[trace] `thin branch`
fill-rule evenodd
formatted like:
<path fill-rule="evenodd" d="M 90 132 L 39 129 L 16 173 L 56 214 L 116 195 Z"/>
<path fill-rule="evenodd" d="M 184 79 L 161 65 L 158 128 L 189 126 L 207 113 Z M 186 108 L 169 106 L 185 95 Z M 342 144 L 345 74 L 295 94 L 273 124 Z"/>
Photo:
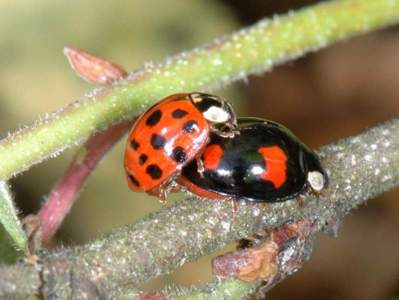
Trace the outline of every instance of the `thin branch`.
<path fill-rule="evenodd" d="M 98 132 L 92 135 L 78 151 L 78 152 L 62 177 L 54 187 L 45 203 L 41 208 L 37 215 L 41 224 L 38 238 L 41 242 L 46 243 L 50 240 L 70 210 L 80 191 L 84 184 L 99 162 L 112 147 L 128 130 L 131 126 L 132 121 L 124 121 L 119 123 L 114 124 L 104 131 Z M 77 75 L 86 80 L 97 84 L 110 85 L 117 80 L 126 77 L 127 73 L 122 67 L 101 58 L 96 57 L 80 49 L 65 47 L 64 52 L 71 66 Z"/>
<path fill-rule="evenodd" d="M 82 142 L 97 130 L 104 129 L 117 122 L 128 119 L 148 105 L 176 91 L 210 90 L 250 75 L 270 70 L 273 66 L 321 48 L 342 39 L 397 23 L 399 19 L 399 2 L 395 0 L 336 0 L 315 5 L 271 19 L 266 19 L 252 26 L 225 37 L 217 39 L 212 43 L 168 59 L 158 64 L 147 63 L 142 69 L 131 73 L 130 77 L 115 84 L 113 88 L 107 88 L 91 93 L 84 99 L 76 102 L 55 113 L 47 115 L 32 126 L 11 135 L 0 142 L 0 179 L 5 180 L 37 163 L 47 158 L 58 154 L 65 149 Z"/>
<path fill-rule="evenodd" d="M 185 291 L 176 295 L 172 295 L 165 298 L 169 300 L 171 299 L 178 300 L 222 300 L 226 299 L 237 300 L 246 299 L 246 297 L 252 295 L 258 288 L 258 284 L 254 283 L 246 282 L 240 280 L 234 279 L 228 279 L 224 280 L 218 280 L 208 285 L 204 288 L 199 290 L 189 291 Z"/>
<path fill-rule="evenodd" d="M 342 140 L 321 149 L 320 154 L 330 177 L 330 186 L 322 199 L 309 195 L 304 198 L 304 206 L 300 206 L 297 201 L 288 201 L 265 206 L 249 204 L 242 202 L 234 219 L 229 201 L 209 201 L 190 198 L 150 215 L 137 223 L 120 228 L 107 237 L 84 245 L 69 249 L 61 249 L 55 252 L 43 255 L 42 262 L 43 293 L 50 294 L 56 299 L 94 290 L 98 295 L 103 295 L 121 285 L 130 284 L 136 285 L 149 279 L 171 271 L 189 261 L 193 261 L 231 242 L 250 235 L 260 230 L 275 228 L 289 221 L 306 220 L 311 221 L 316 230 L 325 229 L 328 224 L 337 224 L 347 212 L 368 200 L 398 185 L 399 181 L 399 119 L 395 119 L 354 137 Z M 1 267 L 0 274 L 11 271 L 14 267 Z M 0 297 L 6 292 L 0 289 Z"/>
<path fill-rule="evenodd" d="M 38 294 L 41 285 L 41 281 L 39 273 L 39 270 L 31 265 L 21 264 L 17 264 L 12 266 L 6 265 L 0 266 L 0 299 L 26 299 L 30 295 L 34 295 Z"/>
<path fill-rule="evenodd" d="M 222 255 L 213 259 L 213 274 L 220 278 L 228 278 L 224 280 L 217 279 L 203 288 L 179 292 L 173 292 L 166 298 L 171 299 L 191 300 L 194 299 L 225 299 L 227 294 L 229 298 L 239 299 L 243 299 L 248 295 L 257 292 L 261 299 L 265 298 L 266 294 L 269 290 L 302 267 L 305 261 L 309 259 L 314 241 L 315 233 L 315 229 L 312 223 L 304 220 L 296 223 L 285 224 L 275 229 L 267 237 L 261 237 L 250 247 Z M 226 281 L 229 285 L 226 287 Z"/>
<path fill-rule="evenodd" d="M 43 243 L 48 243 L 70 210 L 79 193 L 87 179 L 101 159 L 111 148 L 127 131 L 131 126 L 131 121 L 124 121 L 124 122 L 114 125 L 104 132 L 100 132 L 92 136 L 79 151 L 61 179 L 55 186 L 44 204 L 38 213 L 41 225 L 40 232 L 40 237 Z"/>

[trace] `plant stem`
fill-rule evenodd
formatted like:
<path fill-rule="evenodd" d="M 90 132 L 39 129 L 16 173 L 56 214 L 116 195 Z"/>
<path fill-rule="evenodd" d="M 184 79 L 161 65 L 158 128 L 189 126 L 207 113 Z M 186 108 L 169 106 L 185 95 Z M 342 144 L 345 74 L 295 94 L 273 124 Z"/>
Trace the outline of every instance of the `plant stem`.
<path fill-rule="evenodd" d="M 257 283 L 250 283 L 239 280 L 233 279 L 227 279 L 223 280 L 217 281 L 209 285 L 205 289 L 193 291 L 183 295 L 174 297 L 167 299 L 182 300 L 205 300 L 209 299 L 219 300 L 230 299 L 234 300 L 245 299 L 245 297 L 251 295 L 255 291 L 257 287 Z"/>
<path fill-rule="evenodd" d="M 38 237 L 42 243 L 48 243 L 70 210 L 80 191 L 84 184 L 99 162 L 108 151 L 128 130 L 132 125 L 130 121 L 124 121 L 111 125 L 105 130 L 91 135 L 77 154 L 63 176 L 57 183 L 51 192 L 45 203 L 41 208 L 37 216 L 40 222 L 40 228 Z M 121 67 L 106 60 L 92 55 L 80 49 L 65 47 L 64 52 L 74 72 L 83 79 L 93 83 L 106 85 L 110 86 L 114 82 L 127 76 L 127 72 Z"/>
<path fill-rule="evenodd" d="M 317 198 L 308 194 L 304 199 L 304 206 L 299 205 L 297 201 L 289 201 L 266 205 L 258 205 L 241 202 L 233 219 L 230 201 L 209 201 L 190 198 L 152 214 L 136 223 L 121 228 L 104 238 L 81 246 L 59 250 L 42 256 L 42 284 L 45 295 L 53 295 L 55 299 L 64 299 L 77 294 L 95 290 L 98 295 L 103 295 L 123 284 L 137 285 L 153 277 L 172 271 L 187 262 L 195 260 L 241 238 L 249 236 L 260 230 L 269 230 L 291 221 L 307 220 L 311 222 L 316 230 L 326 229 L 327 224 L 338 224 L 350 210 L 399 184 L 399 118 L 371 129 L 364 133 L 338 142 L 322 148 L 320 152 L 323 164 L 329 173 L 330 185 L 323 197 Z M 12 272 L 12 267 L 0 267 L 0 278 L 4 272 Z M 6 293 L 0 286 L 0 297 Z M 21 272 L 21 276 L 34 276 L 30 275 Z"/>
<path fill-rule="evenodd" d="M 99 162 L 108 151 L 128 130 L 131 126 L 131 121 L 125 121 L 114 125 L 105 131 L 97 133 L 88 139 L 84 146 L 80 150 L 75 157 L 70 165 L 65 172 L 63 176 L 57 183 L 51 192 L 46 201 L 38 213 L 41 224 L 40 233 L 40 237 L 43 243 L 48 243 L 70 210 L 82 187 L 91 173 Z"/>
<path fill-rule="evenodd" d="M 336 0 L 318 4 L 271 19 L 266 19 L 252 26 L 216 40 L 209 44 L 167 59 L 158 64 L 148 63 L 141 69 L 130 74 L 128 78 L 120 81 L 112 88 L 107 88 L 92 93 L 83 100 L 75 102 L 61 110 L 39 120 L 32 126 L 11 135 L 0 142 L 0 179 L 5 180 L 39 162 L 85 140 L 97 130 L 104 129 L 116 122 L 128 119 L 148 105 L 174 92 L 201 90 L 210 90 L 246 77 L 251 74 L 260 73 L 270 69 L 274 66 L 323 47 L 342 39 L 397 23 L 399 19 L 399 0 Z"/>
<path fill-rule="evenodd" d="M 33 266 L 19 263 L 15 265 L 0 265 L 0 299 L 26 299 L 28 296 L 38 294 L 41 285 L 41 281 L 38 269 Z"/>

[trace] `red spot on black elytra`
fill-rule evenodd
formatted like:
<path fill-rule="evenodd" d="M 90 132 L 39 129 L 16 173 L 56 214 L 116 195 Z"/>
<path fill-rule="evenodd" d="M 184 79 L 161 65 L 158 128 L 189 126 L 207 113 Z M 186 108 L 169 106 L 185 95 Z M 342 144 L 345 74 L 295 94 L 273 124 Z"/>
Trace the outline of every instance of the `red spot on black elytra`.
<path fill-rule="evenodd" d="M 150 142 L 152 147 L 157 150 L 160 149 L 162 149 L 166 143 L 166 139 L 163 137 L 159 135 L 154 133 L 151 137 L 151 141 Z"/>
<path fill-rule="evenodd" d="M 193 120 L 188 120 L 190 121 L 185 122 L 183 126 L 183 130 L 188 133 L 191 133 L 199 129 L 198 124 L 197 122 Z"/>
<path fill-rule="evenodd" d="M 203 154 L 203 159 L 204 167 L 209 170 L 212 170 L 217 168 L 222 158 L 223 154 L 223 150 L 221 146 L 217 144 L 212 144 L 207 146 Z"/>
<path fill-rule="evenodd" d="M 147 118 L 146 122 L 146 126 L 147 125 L 151 127 L 155 126 L 160 120 L 162 116 L 162 112 L 158 109 L 151 113 L 151 115 Z"/>
<path fill-rule="evenodd" d="M 162 176 L 162 170 L 155 164 L 150 164 L 146 169 L 147 174 L 151 176 L 152 179 L 160 179 Z"/>
<path fill-rule="evenodd" d="M 258 151 L 263 157 L 265 161 L 266 167 L 265 172 L 261 175 L 262 179 L 269 181 L 278 189 L 284 184 L 287 178 L 286 172 L 287 168 L 286 161 L 287 163 L 288 158 L 284 151 L 278 146 L 271 146 L 267 147 L 259 147 Z"/>
<path fill-rule="evenodd" d="M 172 117 L 176 119 L 178 119 L 182 118 L 188 114 L 188 112 L 184 110 L 180 109 L 177 109 L 172 112 Z"/>

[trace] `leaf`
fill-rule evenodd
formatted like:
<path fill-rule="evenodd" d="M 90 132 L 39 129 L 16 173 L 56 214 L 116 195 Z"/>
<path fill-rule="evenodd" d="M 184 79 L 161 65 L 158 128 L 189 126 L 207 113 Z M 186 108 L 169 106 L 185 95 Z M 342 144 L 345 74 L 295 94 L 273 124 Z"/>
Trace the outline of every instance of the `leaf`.
<path fill-rule="evenodd" d="M 18 257 L 22 252 L 17 248 L 9 235 L 5 230 L 3 226 L 0 225 L 0 264 L 5 263 L 11 264 L 15 262 Z"/>
<path fill-rule="evenodd" d="M 22 226 L 17 215 L 18 214 L 13 202 L 13 198 L 11 192 L 7 183 L 1 180 L 0 185 L 0 222 L 4 227 L 5 230 L 19 249 L 25 250 L 26 246 L 26 236 L 22 228 Z"/>

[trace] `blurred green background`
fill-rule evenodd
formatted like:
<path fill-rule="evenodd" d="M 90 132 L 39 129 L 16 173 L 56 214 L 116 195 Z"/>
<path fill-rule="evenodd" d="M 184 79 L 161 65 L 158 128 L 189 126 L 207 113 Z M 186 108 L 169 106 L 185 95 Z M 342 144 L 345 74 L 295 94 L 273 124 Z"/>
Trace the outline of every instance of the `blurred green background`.
<path fill-rule="evenodd" d="M 138 68 L 145 62 L 154 61 L 207 42 L 214 38 L 255 22 L 263 17 L 287 11 L 317 1 L 213 0 L 165 0 L 161 1 L 141 0 L 100 1 L 88 0 L 74 1 L 60 0 L 12 1 L 0 0 L 0 132 L 2 136 L 36 120 L 39 116 L 57 109 L 77 99 L 93 88 L 74 75 L 62 53 L 63 46 L 74 46 L 122 65 L 131 70 Z M 350 40 L 280 67 L 260 77 L 251 77 L 217 93 L 225 96 L 234 102 L 239 115 L 265 117 L 284 123 L 308 144 L 315 147 L 361 131 L 377 123 L 397 116 L 399 111 L 399 36 L 398 27 Z M 353 213 L 341 228 L 338 240 L 323 235 L 318 239 L 311 261 L 299 272 L 274 289 L 269 295 L 271 299 L 386 299 L 399 294 L 399 215 L 398 192 L 391 192 Z M 94 173 L 58 234 L 54 246 L 79 244 L 96 238 L 119 226 L 132 222 L 161 207 L 155 198 L 128 191 L 122 166 L 123 150 L 125 141 L 121 141 L 110 153 Z M 64 171 L 76 149 L 70 149 L 58 157 L 33 168 L 12 180 L 17 202 L 24 215 L 37 211 L 51 188 Z M 167 284 L 186 285 L 204 283 L 211 279 L 209 256 L 198 262 L 188 264 L 172 274 L 152 281 L 146 288 L 157 288 Z M 173 195 L 174 200 L 183 195 Z"/>

